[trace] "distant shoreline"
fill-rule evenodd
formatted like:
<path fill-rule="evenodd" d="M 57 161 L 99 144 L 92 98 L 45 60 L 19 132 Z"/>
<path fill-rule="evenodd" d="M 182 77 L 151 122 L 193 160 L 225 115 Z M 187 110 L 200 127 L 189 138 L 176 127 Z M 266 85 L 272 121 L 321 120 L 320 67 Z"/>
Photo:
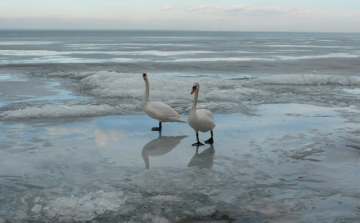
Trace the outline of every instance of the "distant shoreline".
<path fill-rule="evenodd" d="M 282 34 L 280 33 L 299 34 L 312 34 L 310 33 L 319 34 L 360 34 L 360 32 L 317 32 L 305 31 L 301 32 L 283 31 L 224 31 L 202 30 L 169 30 L 163 29 L 165 30 L 159 29 L 150 30 L 144 29 L 145 30 L 139 29 L 1 29 L 0 27 L 0 32 L 18 32 L 16 31 L 25 32 L 34 32 L 32 31 L 40 32 L 38 31 L 45 32 L 162 32 L 170 32 L 193 33 L 277 33 Z"/>

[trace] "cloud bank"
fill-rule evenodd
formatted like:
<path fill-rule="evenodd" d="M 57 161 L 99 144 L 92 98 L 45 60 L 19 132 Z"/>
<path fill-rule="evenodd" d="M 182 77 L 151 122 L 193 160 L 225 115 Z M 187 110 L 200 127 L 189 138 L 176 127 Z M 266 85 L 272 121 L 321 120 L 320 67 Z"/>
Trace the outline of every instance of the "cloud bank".
<path fill-rule="evenodd" d="M 43 13 L 39 11 L 34 12 L 22 11 L 7 12 L 5 8 L 0 8 L 0 29 L 121 29 L 134 29 L 179 30 L 238 31 L 266 31 L 315 32 L 360 32 L 360 11 L 353 10 L 347 13 L 344 10 L 322 11 L 322 8 L 314 9 L 310 9 L 296 5 L 280 6 L 266 6 L 255 4 L 235 4 L 231 5 L 209 4 L 186 4 L 179 2 L 175 4 L 167 4 L 143 2 L 140 9 L 139 4 L 131 3 L 110 5 L 104 4 L 87 6 L 82 10 L 75 7 L 71 9 L 54 11 L 47 11 Z"/>

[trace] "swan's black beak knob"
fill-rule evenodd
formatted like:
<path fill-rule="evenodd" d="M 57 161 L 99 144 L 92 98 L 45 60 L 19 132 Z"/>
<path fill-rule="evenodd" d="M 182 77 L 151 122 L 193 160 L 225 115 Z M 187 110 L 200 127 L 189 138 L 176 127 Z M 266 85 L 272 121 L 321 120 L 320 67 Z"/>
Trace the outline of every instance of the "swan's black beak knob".
<path fill-rule="evenodd" d="M 196 88 L 196 86 L 193 86 L 191 93 L 192 94 L 195 92 Z"/>

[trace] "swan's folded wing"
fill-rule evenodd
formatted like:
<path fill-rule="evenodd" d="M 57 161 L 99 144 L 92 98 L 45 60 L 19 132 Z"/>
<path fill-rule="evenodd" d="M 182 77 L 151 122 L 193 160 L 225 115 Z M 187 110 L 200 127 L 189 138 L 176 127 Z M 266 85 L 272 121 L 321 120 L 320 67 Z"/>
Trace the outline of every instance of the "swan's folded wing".
<path fill-rule="evenodd" d="M 196 112 L 199 126 L 201 126 L 200 129 L 207 130 L 213 129 L 215 126 L 213 114 L 209 110 L 205 109 L 197 109 Z"/>
<path fill-rule="evenodd" d="M 165 122 L 186 122 L 186 121 L 182 119 L 178 113 L 168 105 L 161 102 L 149 102 L 147 107 L 147 111 L 146 113 L 151 117 L 160 121 Z"/>

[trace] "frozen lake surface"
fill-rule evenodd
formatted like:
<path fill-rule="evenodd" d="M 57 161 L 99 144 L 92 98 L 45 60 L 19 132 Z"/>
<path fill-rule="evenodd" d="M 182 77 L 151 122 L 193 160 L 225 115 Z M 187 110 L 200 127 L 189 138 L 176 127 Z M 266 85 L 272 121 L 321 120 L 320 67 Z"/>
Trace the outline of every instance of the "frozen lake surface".
<path fill-rule="evenodd" d="M 360 222 L 360 75 L 360 34 L 201 32 L 102 31 L 0 31 L 0 223 L 13 222 L 188 222 Z M 215 116 L 214 144 L 196 147 L 190 145 L 196 141 L 194 130 L 185 123 L 164 123 L 161 134 L 150 130 L 159 123 L 144 114 L 141 108 L 145 87 L 142 72 L 147 72 L 150 84 L 150 100 L 166 102 L 186 120 L 193 100 L 191 89 L 194 82 L 201 84 L 198 107 L 210 109 Z M 200 133 L 200 142 L 208 139 L 211 133 Z"/>
<path fill-rule="evenodd" d="M 215 142 L 212 146 L 207 145 L 197 148 L 190 145 L 195 142 L 195 134 L 186 123 L 165 123 L 161 134 L 149 130 L 157 123 L 146 116 L 108 116 L 80 120 L 63 124 L 50 121 L 28 124 L 17 123 L 2 125 L 0 182 L 2 190 L 1 214 L 2 220 L 62 221 L 137 222 L 209 222 L 261 222 L 265 220 L 281 222 L 342 221 L 348 219 L 350 223 L 359 218 L 359 203 L 360 193 L 358 189 L 359 177 L 359 129 L 348 117 L 348 113 L 357 112 L 352 109 L 335 109 L 318 106 L 294 104 L 260 105 L 254 115 L 242 115 L 238 114 L 214 115 L 217 125 L 214 132 Z M 208 139 L 209 134 L 200 133 L 200 140 Z"/>

